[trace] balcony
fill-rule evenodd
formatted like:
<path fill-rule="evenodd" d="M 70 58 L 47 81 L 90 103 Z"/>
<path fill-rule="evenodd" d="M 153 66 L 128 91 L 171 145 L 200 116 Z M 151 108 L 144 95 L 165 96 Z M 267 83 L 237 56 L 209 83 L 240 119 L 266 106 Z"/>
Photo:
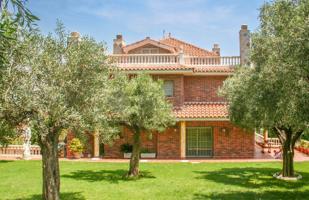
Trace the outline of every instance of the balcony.
<path fill-rule="evenodd" d="M 111 62 L 119 66 L 142 65 L 176 65 L 199 66 L 233 66 L 240 65 L 240 56 L 226 56 L 222 57 L 218 56 L 208 57 L 189 56 L 181 54 L 116 54 L 110 55 Z"/>

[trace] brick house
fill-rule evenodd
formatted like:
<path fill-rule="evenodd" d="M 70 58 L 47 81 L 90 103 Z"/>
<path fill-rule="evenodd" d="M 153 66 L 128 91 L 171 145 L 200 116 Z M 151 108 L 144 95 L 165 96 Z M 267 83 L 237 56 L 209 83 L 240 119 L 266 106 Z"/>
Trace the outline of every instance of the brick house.
<path fill-rule="evenodd" d="M 220 56 L 220 49 L 218 44 L 214 44 L 213 49 L 209 51 L 172 37 L 170 34 L 164 37 L 160 40 L 154 40 L 148 37 L 140 41 L 127 45 L 124 42 L 122 35 L 118 35 L 114 40 L 112 57 L 117 67 L 129 74 L 133 74 L 145 72 L 164 81 L 164 89 L 166 98 L 172 102 L 174 107 L 174 114 L 177 120 L 176 125 L 167 129 L 164 133 L 154 133 L 152 138 L 147 137 L 146 134 L 142 134 L 142 147 L 156 153 L 156 158 L 164 159 L 207 158 L 250 158 L 254 156 L 254 133 L 235 126 L 229 121 L 228 112 L 228 105 L 224 98 L 218 96 L 217 91 L 227 77 L 233 74 L 234 68 L 237 64 L 246 65 L 248 61 L 248 52 L 250 44 L 249 31 L 246 25 L 242 25 L 239 33 L 240 49 L 240 56 L 224 57 Z M 120 146 L 125 143 L 131 143 L 132 135 L 125 127 L 120 137 L 112 146 L 108 145 L 104 145 L 104 158 L 123 158 L 123 154 L 120 150 Z M 99 143 L 98 138 L 94 137 L 94 156 L 98 156 Z"/>

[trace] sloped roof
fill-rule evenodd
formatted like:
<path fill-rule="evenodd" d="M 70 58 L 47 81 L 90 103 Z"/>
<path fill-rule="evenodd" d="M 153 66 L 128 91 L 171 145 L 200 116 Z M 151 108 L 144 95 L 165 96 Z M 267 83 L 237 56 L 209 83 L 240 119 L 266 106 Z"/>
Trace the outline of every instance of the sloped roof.
<path fill-rule="evenodd" d="M 230 73 L 234 72 L 235 68 L 236 67 L 228 66 L 202 66 L 204 67 L 199 66 L 195 66 L 193 69 L 193 70 L 195 73 L 212 72 L 217 72 Z"/>
<path fill-rule="evenodd" d="M 184 48 L 183 49 L 185 55 L 196 56 L 219 56 L 214 52 L 203 49 L 196 46 L 180 40 L 172 37 L 168 37 L 158 41 L 164 44 L 172 46 L 178 49 Z"/>
<path fill-rule="evenodd" d="M 208 118 L 217 119 L 228 119 L 228 104 L 223 102 L 185 102 L 183 106 L 174 108 L 174 113 L 177 119 L 197 119 L 199 118 L 202 119 Z"/>
<path fill-rule="evenodd" d="M 226 66 L 202 66 L 204 67 L 198 66 L 189 66 L 177 64 L 176 65 L 170 64 L 172 65 L 165 64 L 167 65 L 162 64 L 142 65 L 136 65 L 132 64 L 126 65 L 127 64 L 121 65 L 122 64 L 118 65 L 118 69 L 122 70 L 123 71 L 144 71 L 142 70 L 151 71 L 157 71 L 161 72 L 168 71 L 187 70 L 188 72 L 197 73 L 219 73 L 228 74 L 233 73 L 235 68 L 234 67 Z"/>

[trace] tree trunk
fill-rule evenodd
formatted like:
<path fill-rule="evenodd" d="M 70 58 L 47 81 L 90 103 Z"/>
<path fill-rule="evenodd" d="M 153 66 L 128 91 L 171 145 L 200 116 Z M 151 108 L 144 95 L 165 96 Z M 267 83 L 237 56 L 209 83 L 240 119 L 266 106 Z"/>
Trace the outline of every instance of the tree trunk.
<path fill-rule="evenodd" d="M 293 162 L 294 154 L 294 145 L 296 145 L 291 143 L 293 142 L 289 139 L 287 139 L 282 146 L 283 150 L 282 149 L 283 157 L 283 163 L 282 176 L 285 177 L 294 177 L 294 160 Z"/>
<path fill-rule="evenodd" d="M 42 198 L 45 200 L 59 200 L 60 188 L 60 182 L 58 152 L 58 135 L 56 134 L 49 133 L 44 141 L 41 141 L 42 162 L 43 178 L 43 191 Z"/>
<path fill-rule="evenodd" d="M 275 132 L 277 135 L 281 143 L 282 147 L 282 155 L 283 161 L 282 176 L 285 177 L 294 177 L 294 149 L 296 141 L 299 139 L 303 132 L 303 130 L 300 130 L 296 132 L 293 132 L 291 128 L 282 127 L 280 128 L 275 127 Z"/>
<path fill-rule="evenodd" d="M 140 151 L 141 141 L 140 136 L 140 132 L 138 131 L 134 131 L 134 135 L 133 147 L 132 156 L 130 160 L 130 166 L 128 174 L 129 177 L 137 177 L 139 174 L 139 165 Z"/>

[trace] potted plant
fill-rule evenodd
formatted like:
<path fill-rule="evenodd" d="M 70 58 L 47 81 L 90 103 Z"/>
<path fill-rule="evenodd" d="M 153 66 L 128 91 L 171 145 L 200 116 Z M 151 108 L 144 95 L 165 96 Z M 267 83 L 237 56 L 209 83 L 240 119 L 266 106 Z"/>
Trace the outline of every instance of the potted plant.
<path fill-rule="evenodd" d="M 148 149 L 142 149 L 141 154 L 141 158 L 156 158 L 156 153 L 155 152 Z"/>
<path fill-rule="evenodd" d="M 84 147 L 80 140 L 77 138 L 73 138 L 70 143 L 69 148 L 73 155 L 73 158 L 79 159 L 81 157 L 81 153 L 83 152 Z"/>
<path fill-rule="evenodd" d="M 131 158 L 132 154 L 133 146 L 131 144 L 127 143 L 123 144 L 120 146 L 121 153 L 122 151 L 124 155 L 124 158 Z"/>

